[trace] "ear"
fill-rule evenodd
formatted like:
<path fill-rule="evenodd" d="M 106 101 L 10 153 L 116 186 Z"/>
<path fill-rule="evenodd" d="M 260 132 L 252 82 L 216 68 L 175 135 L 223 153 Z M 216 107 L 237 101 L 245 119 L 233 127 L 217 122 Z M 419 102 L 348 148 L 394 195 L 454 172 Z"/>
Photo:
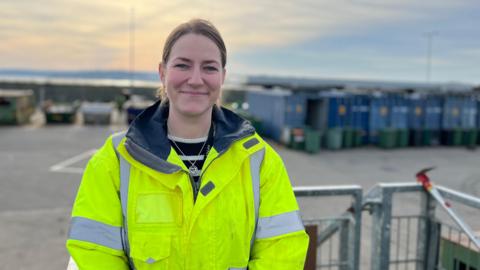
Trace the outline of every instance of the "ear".
<path fill-rule="evenodd" d="M 160 79 L 163 85 L 165 85 L 165 68 L 164 64 L 160 62 L 158 67 L 158 71 L 159 73 Z"/>
<path fill-rule="evenodd" d="M 226 76 L 227 70 L 224 68 L 223 68 L 222 83 L 223 86 Z"/>

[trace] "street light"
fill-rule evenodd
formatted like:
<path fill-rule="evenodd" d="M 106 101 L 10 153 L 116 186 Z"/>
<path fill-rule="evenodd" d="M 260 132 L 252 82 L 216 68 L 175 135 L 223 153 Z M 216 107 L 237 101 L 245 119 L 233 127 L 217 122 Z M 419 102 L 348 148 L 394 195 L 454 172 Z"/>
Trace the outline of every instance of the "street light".
<path fill-rule="evenodd" d="M 426 80 L 428 84 L 430 82 L 431 72 L 431 65 L 432 51 L 433 37 L 438 35 L 438 32 L 434 31 L 432 31 L 424 33 L 424 35 L 427 39 L 427 61 L 426 76 Z"/>
<path fill-rule="evenodd" d="M 129 71 L 130 89 L 133 89 L 134 80 L 135 64 L 135 8 L 132 6 L 130 10 L 130 14 L 129 33 Z"/>

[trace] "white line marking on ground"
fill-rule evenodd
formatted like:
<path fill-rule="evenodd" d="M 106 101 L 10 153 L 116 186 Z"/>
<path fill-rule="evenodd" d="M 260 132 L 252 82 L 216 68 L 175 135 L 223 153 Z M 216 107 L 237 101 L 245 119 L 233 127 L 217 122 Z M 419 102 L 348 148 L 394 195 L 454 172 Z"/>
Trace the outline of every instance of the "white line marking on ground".
<path fill-rule="evenodd" d="M 85 152 L 79 154 L 71 158 L 51 166 L 49 170 L 52 172 L 62 172 L 69 173 L 82 174 L 84 169 L 82 168 L 68 167 L 68 166 L 73 164 L 84 159 L 88 158 L 94 154 L 97 150 L 98 149 L 92 149 Z"/>
<path fill-rule="evenodd" d="M 67 267 L 67 270 L 78 270 L 78 267 L 72 257 L 70 257 Z"/>
<path fill-rule="evenodd" d="M 84 170 L 84 168 L 79 168 L 69 167 L 65 167 L 67 168 L 63 168 L 53 171 L 54 172 L 70 173 L 75 174 L 83 174 Z"/>
<path fill-rule="evenodd" d="M 33 215 L 43 215 L 41 216 L 48 214 L 59 214 L 68 213 L 71 211 L 71 207 L 55 207 L 53 208 L 48 208 L 30 209 L 8 210 L 4 211 L 0 211 L 0 217 L 24 216 L 29 217 Z"/>

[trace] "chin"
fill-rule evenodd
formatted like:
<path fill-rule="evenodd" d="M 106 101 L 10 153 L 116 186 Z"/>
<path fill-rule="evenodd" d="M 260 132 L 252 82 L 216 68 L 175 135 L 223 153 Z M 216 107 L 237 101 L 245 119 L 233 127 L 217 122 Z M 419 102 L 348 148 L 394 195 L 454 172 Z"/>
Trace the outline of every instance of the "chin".
<path fill-rule="evenodd" d="M 195 116 L 199 116 L 204 114 L 208 112 L 209 112 L 211 107 L 203 107 L 201 108 L 190 108 L 182 110 L 180 111 L 185 115 L 187 115 L 192 117 Z"/>

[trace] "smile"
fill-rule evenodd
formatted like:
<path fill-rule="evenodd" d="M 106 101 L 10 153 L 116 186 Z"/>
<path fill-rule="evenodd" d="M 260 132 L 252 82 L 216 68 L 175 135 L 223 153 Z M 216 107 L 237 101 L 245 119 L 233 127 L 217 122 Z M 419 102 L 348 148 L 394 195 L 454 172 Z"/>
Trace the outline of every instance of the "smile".
<path fill-rule="evenodd" d="M 186 91 L 180 91 L 180 93 L 184 94 L 200 96 L 203 95 L 208 95 L 208 93 L 204 92 L 187 91 Z"/>

